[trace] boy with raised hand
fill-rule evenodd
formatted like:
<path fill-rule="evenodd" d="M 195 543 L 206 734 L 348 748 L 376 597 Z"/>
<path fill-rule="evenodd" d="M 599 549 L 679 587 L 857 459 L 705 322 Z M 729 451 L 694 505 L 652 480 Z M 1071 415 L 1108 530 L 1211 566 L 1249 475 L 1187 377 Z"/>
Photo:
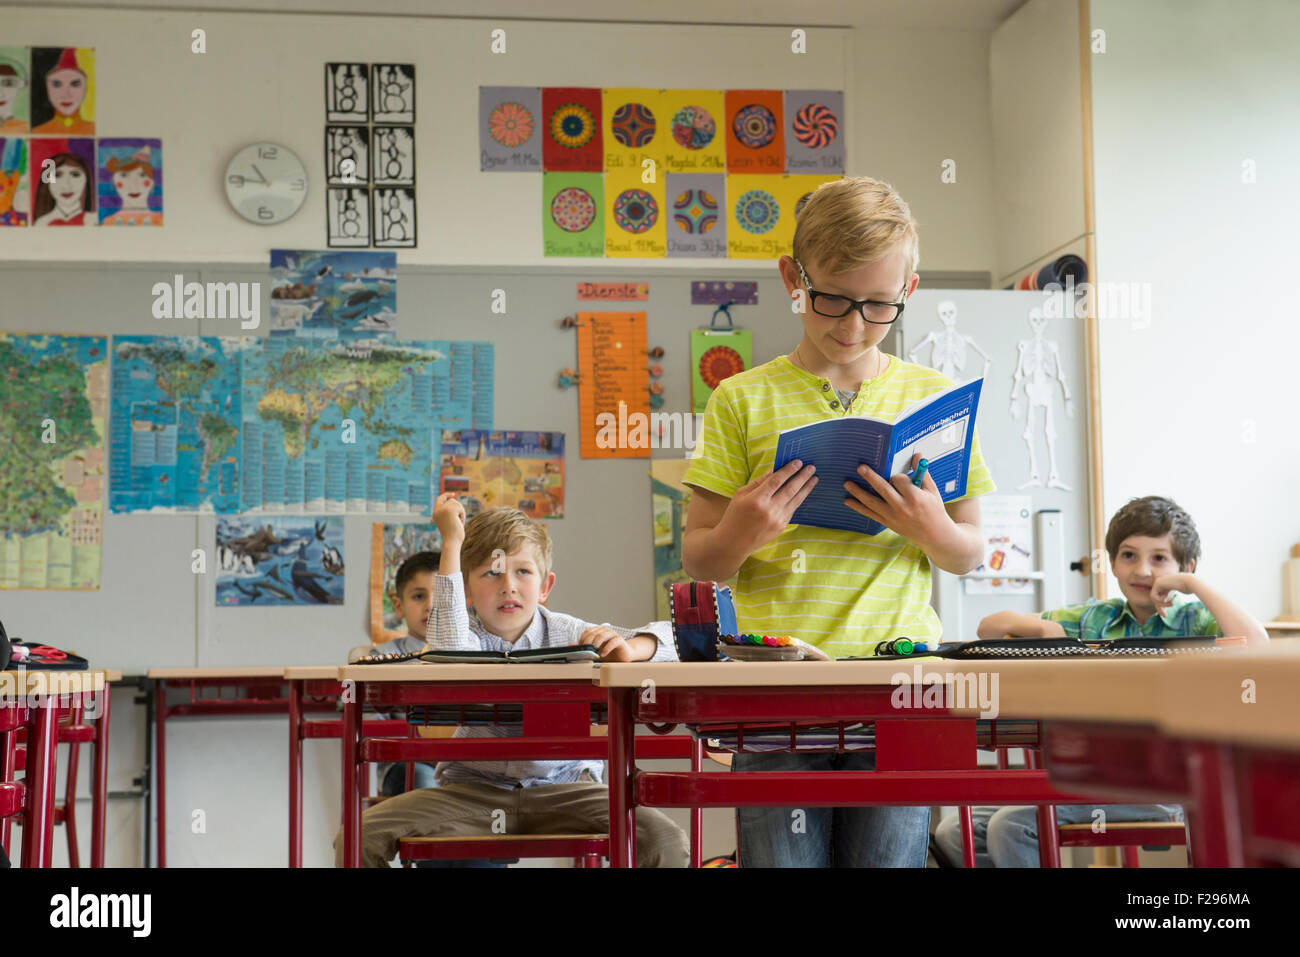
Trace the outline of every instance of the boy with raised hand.
<path fill-rule="evenodd" d="M 439 573 L 434 580 L 433 604 L 427 629 L 428 648 L 443 650 L 508 650 L 591 644 L 605 661 L 676 660 L 667 623 L 654 623 L 638 631 L 593 624 L 543 607 L 556 579 L 551 569 L 551 543 L 544 525 L 511 508 L 487 509 L 466 522 L 464 509 L 451 492 L 437 498 L 433 516 L 444 540 Z M 479 836 L 500 832 L 493 827 L 504 812 L 505 834 L 535 834 L 609 831 L 609 801 L 602 761 L 551 761 L 439 762 L 436 771 L 437 788 L 414 791 L 394 797 L 366 811 L 362 819 L 362 857 L 364 866 L 383 867 L 397 852 L 400 839 L 413 836 Z M 658 809 L 637 808 L 638 865 L 649 867 L 684 867 L 688 860 L 684 832 Z M 456 737 L 518 736 L 517 729 L 495 726 L 458 728 Z M 342 864 L 342 831 L 335 840 L 336 860 Z"/>
<path fill-rule="evenodd" d="M 915 403 L 954 384 L 938 371 L 887 355 L 878 348 L 919 283 L 917 227 L 906 204 L 889 185 L 865 177 L 826 183 L 814 192 L 798 216 L 792 255 L 780 259 L 780 272 L 802 324 L 802 335 L 791 353 L 724 380 L 710 397 L 699 442 L 683 482 L 693 487 L 682 566 L 694 579 L 722 581 L 739 572 L 734 604 L 742 631 L 794 635 L 837 657 L 870 653 L 879 642 L 901 636 L 938 639 L 942 627 L 931 605 L 931 564 L 958 575 L 976 568 L 984 550 L 977 497 L 995 489 L 974 436 L 965 497 L 945 504 L 928 472 L 919 488 L 901 474 L 886 481 L 864 466 L 859 483 L 845 483 L 845 506 L 887 526 L 879 535 L 788 524 L 816 481 L 813 467 L 796 461 L 772 472 L 780 431 L 847 414 L 892 420 Z M 741 866 L 925 866 L 928 841 L 929 808 L 807 808 L 805 831 L 792 832 L 790 808 L 754 808 L 738 810 Z M 874 770 L 874 754 L 736 754 L 733 770 Z"/>
<path fill-rule="evenodd" d="M 1255 618 L 1194 574 L 1200 554 L 1200 540 L 1191 516 L 1169 498 L 1149 496 L 1132 500 L 1114 515 L 1107 530 L 1105 546 L 1123 597 L 1072 605 L 1035 615 L 1006 611 L 985 617 L 977 628 L 979 637 L 989 639 L 1008 637 L 1069 637 L 1092 642 L 1131 637 L 1245 636 L 1251 645 L 1267 645 L 1267 632 Z M 977 866 L 1034 867 L 1039 865 L 1035 807 L 973 807 Z M 1110 823 L 1182 820 L 1182 809 L 1175 805 L 1057 806 L 1058 824 L 1091 823 L 1098 808 Z M 959 814 L 946 816 L 936 829 L 935 841 L 949 862 L 960 867 L 962 858 Z"/>

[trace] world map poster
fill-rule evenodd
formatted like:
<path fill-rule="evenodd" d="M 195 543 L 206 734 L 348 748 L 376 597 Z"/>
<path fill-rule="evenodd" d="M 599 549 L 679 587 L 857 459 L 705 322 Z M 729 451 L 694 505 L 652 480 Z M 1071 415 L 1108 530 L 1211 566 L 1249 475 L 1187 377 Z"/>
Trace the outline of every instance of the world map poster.
<path fill-rule="evenodd" d="M 0 457 L 0 589 L 98 589 L 100 581 L 106 419 L 108 398 L 108 354 L 106 337 L 0 333 L 0 426 L 6 451 Z"/>

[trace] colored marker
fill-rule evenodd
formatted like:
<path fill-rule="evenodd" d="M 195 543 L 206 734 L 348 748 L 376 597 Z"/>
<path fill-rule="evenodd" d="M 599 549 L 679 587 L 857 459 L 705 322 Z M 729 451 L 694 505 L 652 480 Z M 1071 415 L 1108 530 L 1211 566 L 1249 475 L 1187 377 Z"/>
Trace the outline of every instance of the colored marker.
<path fill-rule="evenodd" d="M 918 464 L 913 480 L 913 485 L 917 487 L 921 487 L 923 482 L 924 477 L 928 469 L 928 459 L 922 458 Z"/>

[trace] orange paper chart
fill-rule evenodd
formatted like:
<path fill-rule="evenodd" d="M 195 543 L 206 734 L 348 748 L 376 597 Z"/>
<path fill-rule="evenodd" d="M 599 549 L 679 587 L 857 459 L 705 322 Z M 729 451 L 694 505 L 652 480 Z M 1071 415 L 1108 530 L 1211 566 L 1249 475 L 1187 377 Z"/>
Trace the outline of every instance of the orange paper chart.
<path fill-rule="evenodd" d="M 577 331 L 579 372 L 580 444 L 582 458 L 650 458 L 649 408 L 646 313 L 580 313 Z"/>

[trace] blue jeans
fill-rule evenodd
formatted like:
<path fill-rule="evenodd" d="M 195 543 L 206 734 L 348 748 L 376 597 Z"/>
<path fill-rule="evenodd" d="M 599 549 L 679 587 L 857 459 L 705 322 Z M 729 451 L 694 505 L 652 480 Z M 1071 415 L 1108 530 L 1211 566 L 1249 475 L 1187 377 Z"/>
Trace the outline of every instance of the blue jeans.
<path fill-rule="evenodd" d="M 977 867 L 1039 867 L 1036 808 L 1032 806 L 1008 806 L 1004 807 L 973 807 L 972 812 Z M 1182 808 L 1174 805 L 1076 805 L 1056 807 L 1058 824 L 1090 824 L 1097 820 L 1104 822 L 1155 822 L 1183 820 Z M 959 812 L 945 817 L 936 828 L 935 841 L 952 866 L 962 867 L 962 845 Z M 1095 817 L 1094 810 L 1102 811 L 1105 817 Z"/>
<path fill-rule="evenodd" d="M 445 869 L 450 868 L 505 868 L 508 862 L 489 859 L 466 859 L 464 860 L 435 860 L 414 862 L 417 868 Z M 406 766 L 402 763 L 395 763 L 388 768 L 381 785 L 380 792 L 382 796 L 391 797 L 405 792 L 405 782 Z M 434 765 L 416 762 L 413 771 L 413 789 L 435 788 L 436 784 L 434 778 Z"/>
<path fill-rule="evenodd" d="M 926 807 L 880 807 L 810 808 L 739 808 L 736 815 L 739 834 L 739 862 L 741 867 L 925 867 L 928 848 L 930 808 Z M 798 754 L 794 753 L 738 754 L 733 757 L 732 772 L 833 770 L 840 771 L 870 771 L 875 769 L 875 752 Z"/>

